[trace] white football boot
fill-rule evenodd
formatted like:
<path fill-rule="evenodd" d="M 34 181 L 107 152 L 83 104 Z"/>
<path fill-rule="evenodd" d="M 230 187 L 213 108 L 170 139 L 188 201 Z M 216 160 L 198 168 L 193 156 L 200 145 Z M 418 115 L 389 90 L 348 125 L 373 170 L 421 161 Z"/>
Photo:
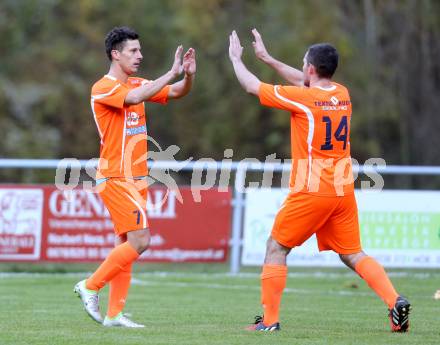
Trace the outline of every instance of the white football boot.
<path fill-rule="evenodd" d="M 99 323 L 104 322 L 99 309 L 99 296 L 97 292 L 90 290 L 86 288 L 86 280 L 82 280 L 75 285 L 74 291 L 78 296 L 82 300 L 84 308 L 88 315 L 95 321 Z"/>
<path fill-rule="evenodd" d="M 103 322 L 103 326 L 110 327 L 117 327 L 138 328 L 144 328 L 145 326 L 146 325 L 136 323 L 131 320 L 127 317 L 121 312 L 117 316 L 113 318 L 108 318 L 110 317 L 106 316 Z"/>

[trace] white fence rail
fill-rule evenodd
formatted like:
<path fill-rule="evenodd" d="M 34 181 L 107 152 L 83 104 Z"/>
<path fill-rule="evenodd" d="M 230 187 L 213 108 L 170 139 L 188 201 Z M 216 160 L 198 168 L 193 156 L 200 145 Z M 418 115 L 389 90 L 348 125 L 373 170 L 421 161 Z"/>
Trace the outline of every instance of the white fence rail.
<path fill-rule="evenodd" d="M 232 203 L 233 210 L 232 219 L 232 231 L 229 245 L 231 250 L 230 261 L 230 272 L 233 274 L 238 273 L 240 269 L 240 253 L 242 245 L 242 228 L 244 209 L 244 190 L 247 171 L 269 172 L 289 172 L 291 167 L 290 163 L 259 162 L 255 160 L 244 160 L 239 162 L 204 160 L 197 161 L 153 161 L 149 162 L 150 169 L 185 171 L 228 170 L 235 174 L 234 191 L 234 195 Z M 69 168 L 74 169 L 96 167 L 97 160 L 93 161 L 70 159 L 59 160 L 55 159 L 0 159 L 0 169 L 55 169 L 60 168 L 64 169 Z M 353 169 L 355 173 L 363 174 L 374 173 L 386 175 L 440 175 L 440 166 L 407 166 L 385 165 L 354 165 Z"/>

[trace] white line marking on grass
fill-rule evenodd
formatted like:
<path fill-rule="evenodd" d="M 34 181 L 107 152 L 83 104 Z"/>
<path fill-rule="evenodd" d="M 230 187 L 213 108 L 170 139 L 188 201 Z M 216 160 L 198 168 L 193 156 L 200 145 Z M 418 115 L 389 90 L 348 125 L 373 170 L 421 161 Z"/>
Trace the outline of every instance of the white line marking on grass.
<path fill-rule="evenodd" d="M 252 273 L 250 272 L 234 274 L 228 273 L 206 273 L 184 272 L 174 272 L 158 271 L 156 272 L 147 272 L 137 273 L 137 275 L 145 276 L 164 277 L 184 277 L 207 278 L 227 277 L 228 278 L 259 278 L 261 273 Z M 321 271 L 299 272 L 294 272 L 288 273 L 288 278 L 317 278 L 330 279 L 351 278 L 358 277 L 358 275 L 351 271 L 347 270 L 346 272 L 329 272 Z M 434 272 L 388 272 L 388 276 L 394 278 L 413 278 L 417 279 L 438 278 L 440 279 L 440 272 L 436 271 Z"/>
<path fill-rule="evenodd" d="M 5 278 L 32 278 L 63 277 L 61 278 L 70 277 L 75 277 L 75 278 L 91 276 L 92 272 L 80 272 L 58 273 L 51 273 L 21 272 L 0 272 L 0 279 Z"/>
<path fill-rule="evenodd" d="M 186 272 L 177 272 L 156 271 L 152 272 L 134 273 L 138 276 L 168 278 L 177 277 L 210 279 L 213 278 L 247 278 L 252 279 L 260 277 L 260 273 L 247 273 L 231 274 L 226 272 L 220 273 L 208 273 Z M 0 278 L 16 278 L 21 277 L 32 278 L 61 277 L 84 278 L 90 276 L 93 272 L 77 272 L 57 273 L 43 272 L 45 273 L 29 272 L 0 272 Z M 352 278 L 359 277 L 352 271 L 340 272 L 310 271 L 312 272 L 292 272 L 288 274 L 288 278 L 306 278 L 329 279 Z M 440 272 L 436 271 L 432 272 L 388 272 L 388 275 L 392 278 L 408 278 L 421 279 L 436 278 L 440 279 Z"/>
<path fill-rule="evenodd" d="M 188 287 L 195 287 L 211 289 L 247 290 L 260 291 L 259 284 L 250 285 L 209 283 L 209 279 L 230 278 L 230 280 L 239 282 L 243 279 L 259 279 L 260 274 L 256 273 L 244 273 L 236 275 L 232 275 L 228 273 L 206 273 L 164 272 L 159 271 L 157 272 L 150 272 L 136 273 L 133 275 L 146 279 L 152 279 L 156 278 L 156 281 L 147 281 L 140 279 L 133 278 L 133 284 L 149 286 Z M 51 273 L 0 272 L 0 279 L 17 279 L 26 278 L 39 279 L 58 278 L 62 279 L 67 277 L 69 278 L 82 279 L 91 275 L 91 272 Z M 323 291 L 311 289 L 304 289 L 286 288 L 285 292 L 306 295 L 312 295 L 359 296 L 374 296 L 372 292 L 348 291 L 341 287 L 341 290 L 329 290 Z M 348 278 L 352 279 L 357 277 L 353 272 L 319 272 L 293 272 L 289 274 L 289 278 L 300 279 L 304 278 L 327 279 Z M 440 273 L 436 272 L 428 272 L 391 272 L 390 277 L 402 277 L 416 279 L 440 278 Z M 165 278 L 190 278 L 207 280 L 207 282 L 178 282 L 166 281 Z M 432 298 L 432 296 L 423 294 L 414 297 Z"/>
<path fill-rule="evenodd" d="M 149 281 L 132 278 L 131 282 L 134 285 L 150 286 L 171 287 L 194 288 L 214 289 L 237 290 L 249 291 L 250 290 L 256 291 L 260 291 L 260 287 L 258 286 L 231 284 L 213 284 L 190 282 L 192 283 L 180 282 Z M 374 296 L 374 293 L 364 292 L 338 291 L 324 290 L 316 290 L 312 289 L 310 290 L 290 288 L 285 288 L 284 292 L 287 293 L 303 294 L 312 295 L 319 295 L 350 296 Z"/>

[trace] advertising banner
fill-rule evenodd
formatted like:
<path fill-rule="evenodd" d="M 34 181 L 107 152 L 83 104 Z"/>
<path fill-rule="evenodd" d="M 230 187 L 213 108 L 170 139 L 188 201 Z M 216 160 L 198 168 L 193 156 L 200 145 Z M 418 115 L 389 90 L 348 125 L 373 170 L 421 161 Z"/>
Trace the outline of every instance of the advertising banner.
<path fill-rule="evenodd" d="M 98 194 L 79 189 L 66 192 L 61 191 L 52 186 L 30 187 L 2 187 L 0 189 L 0 203 L 2 207 L 0 217 L 0 261 L 15 261 L 20 260 L 29 261 L 38 260 L 52 262 L 90 262 L 103 260 L 114 246 L 114 236 L 113 225 L 108 212 Z M 152 236 L 150 248 L 141 256 L 140 260 L 159 262 L 221 262 L 226 260 L 227 256 L 231 217 L 231 192 L 219 192 L 215 190 L 201 191 L 201 202 L 195 202 L 190 187 L 180 187 L 183 203 L 178 201 L 174 192 L 167 193 L 167 189 L 154 187 L 149 190 L 147 206 L 147 214 Z"/>
<path fill-rule="evenodd" d="M 376 257 L 385 267 L 411 267 L 436 268 L 440 267 L 440 192 L 428 191 L 356 191 L 356 197 L 358 206 L 362 245 L 364 250 L 370 255 Z M 279 189 L 248 189 L 246 195 L 246 204 L 242 258 L 242 265 L 262 265 L 264 257 L 266 241 L 270 233 L 275 217 L 289 190 Z M 342 266 L 338 256 L 330 251 L 318 252 L 316 238 L 313 236 L 300 247 L 294 248 L 288 256 L 288 265 L 305 266 Z"/>
<path fill-rule="evenodd" d="M 43 201 L 43 191 L 39 188 L 30 188 L 26 189 L 18 187 L 12 187 L 10 188 L 0 188 L 0 260 L 14 260 L 18 259 L 31 260 L 38 260 L 40 256 L 42 227 Z"/>

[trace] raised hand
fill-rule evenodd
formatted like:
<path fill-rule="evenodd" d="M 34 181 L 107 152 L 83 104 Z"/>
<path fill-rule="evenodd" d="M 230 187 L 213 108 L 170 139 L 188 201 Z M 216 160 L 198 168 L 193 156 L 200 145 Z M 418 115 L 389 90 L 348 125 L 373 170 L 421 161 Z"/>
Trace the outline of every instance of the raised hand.
<path fill-rule="evenodd" d="M 231 62 L 236 61 L 241 59 L 243 48 L 241 45 L 240 41 L 237 34 L 235 30 L 234 30 L 229 37 L 230 44 L 229 47 L 229 55 Z"/>
<path fill-rule="evenodd" d="M 182 73 L 183 71 L 183 66 L 181 61 L 182 59 L 183 46 L 181 45 L 179 45 L 176 50 L 175 54 L 175 58 L 172 66 L 171 71 L 174 75 L 176 77 Z"/>
<path fill-rule="evenodd" d="M 254 28 L 252 31 L 255 41 L 252 42 L 252 43 L 256 57 L 261 60 L 264 61 L 270 56 L 264 44 L 261 36 L 259 32 Z"/>
<path fill-rule="evenodd" d="M 183 59 L 183 69 L 185 73 L 185 74 L 190 76 L 195 74 L 196 72 L 196 56 L 195 49 L 191 48 L 189 48 L 187 52 L 184 54 Z"/>

